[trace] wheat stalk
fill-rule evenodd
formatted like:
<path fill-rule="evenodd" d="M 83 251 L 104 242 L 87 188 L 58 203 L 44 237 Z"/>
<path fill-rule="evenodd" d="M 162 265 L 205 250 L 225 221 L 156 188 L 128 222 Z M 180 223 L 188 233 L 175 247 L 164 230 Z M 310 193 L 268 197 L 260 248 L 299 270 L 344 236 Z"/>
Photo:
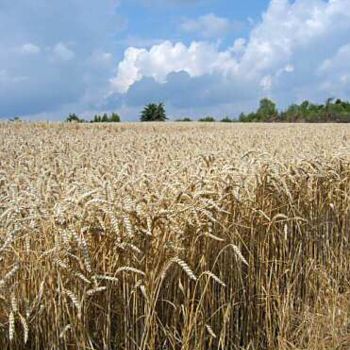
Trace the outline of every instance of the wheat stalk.
<path fill-rule="evenodd" d="M 14 338 L 15 330 L 15 318 L 14 313 L 12 310 L 9 315 L 9 338 L 10 342 L 12 342 Z"/>
<path fill-rule="evenodd" d="M 188 264 L 184 261 L 177 257 L 175 257 L 171 259 L 171 262 L 178 264 L 183 270 L 187 275 L 189 278 L 195 281 L 198 279 L 192 271 Z"/>
<path fill-rule="evenodd" d="M 14 123 L 0 122 L 0 260 L 2 268 L 0 275 L 0 349 L 20 350 L 24 348 L 39 350 L 46 346 L 55 349 L 105 349 L 116 348 L 145 350 L 166 348 L 187 350 L 198 349 L 247 349 L 252 350 L 327 349 L 346 346 L 350 288 L 346 282 L 350 265 L 348 254 L 350 209 L 350 155 L 349 151 L 350 129 L 346 125 L 230 124 L 165 123 L 161 124 L 110 124 Z"/>

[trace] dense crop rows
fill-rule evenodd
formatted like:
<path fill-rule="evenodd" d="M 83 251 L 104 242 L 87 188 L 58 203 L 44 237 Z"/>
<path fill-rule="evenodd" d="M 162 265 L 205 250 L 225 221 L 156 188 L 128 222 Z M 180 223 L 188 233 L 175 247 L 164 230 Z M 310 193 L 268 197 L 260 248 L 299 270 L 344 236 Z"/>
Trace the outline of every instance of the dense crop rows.
<path fill-rule="evenodd" d="M 143 124 L 95 125 L 2 123 L 0 131 L 0 349 L 122 349 L 131 350 L 180 349 L 184 350 L 221 349 L 348 349 L 350 342 L 350 224 L 350 126 L 338 125 Z"/>

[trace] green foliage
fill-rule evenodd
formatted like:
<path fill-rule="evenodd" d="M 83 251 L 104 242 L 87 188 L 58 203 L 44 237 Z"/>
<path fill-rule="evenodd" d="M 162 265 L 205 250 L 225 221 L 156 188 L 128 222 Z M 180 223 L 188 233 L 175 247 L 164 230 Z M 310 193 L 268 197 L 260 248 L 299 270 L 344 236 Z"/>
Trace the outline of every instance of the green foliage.
<path fill-rule="evenodd" d="M 246 116 L 243 112 L 240 116 L 239 119 L 240 122 L 268 122 L 275 121 L 278 117 L 278 111 L 274 102 L 267 98 L 265 98 L 260 101 L 258 110 L 255 112 L 250 113 Z"/>
<path fill-rule="evenodd" d="M 257 112 L 257 117 L 258 121 L 274 121 L 278 116 L 278 112 L 275 103 L 267 98 L 263 98 L 260 102 L 259 108 Z"/>
<path fill-rule="evenodd" d="M 240 122 L 254 122 L 258 121 L 256 117 L 256 113 L 252 113 L 254 112 L 250 113 L 246 115 L 243 113 L 240 114 L 239 119 Z"/>
<path fill-rule="evenodd" d="M 280 121 L 285 122 L 307 122 L 311 123 L 330 122 L 350 122 L 350 103 L 337 99 L 334 103 L 334 99 L 330 98 L 324 103 L 320 105 L 314 104 L 308 101 L 303 101 L 300 105 L 296 104 L 291 105 L 288 109 L 280 114 Z"/>
<path fill-rule="evenodd" d="M 109 122 L 109 119 L 107 114 L 105 112 L 102 117 L 102 122 Z"/>
<path fill-rule="evenodd" d="M 199 122 L 214 122 L 216 121 L 215 118 L 211 117 L 212 116 L 209 116 L 199 119 Z"/>
<path fill-rule="evenodd" d="M 93 120 L 89 121 L 92 123 L 99 123 L 120 122 L 121 120 L 120 116 L 116 113 L 113 112 L 109 117 L 105 112 L 102 116 L 100 115 L 95 115 Z"/>
<path fill-rule="evenodd" d="M 95 115 L 93 120 L 90 122 L 94 123 L 98 123 L 102 121 L 102 117 L 99 115 Z"/>
<path fill-rule="evenodd" d="M 165 108 L 163 103 L 155 104 L 156 103 L 151 103 L 147 105 L 146 105 L 143 110 L 142 110 L 140 119 L 142 122 L 155 121 L 164 121 L 167 119 L 166 114 Z"/>
<path fill-rule="evenodd" d="M 17 116 L 8 120 L 11 122 L 20 122 L 23 120 L 19 119 L 21 118 Z"/>
<path fill-rule="evenodd" d="M 74 122 L 79 123 L 83 123 L 86 121 L 83 119 L 78 117 L 75 113 L 71 113 L 66 119 L 66 122 Z"/>
<path fill-rule="evenodd" d="M 239 122 L 288 122 L 292 123 L 297 122 L 320 123 L 333 122 L 341 122 L 345 123 L 350 122 L 350 103 L 343 101 L 340 99 L 334 100 L 333 98 L 329 98 L 324 104 L 314 104 L 309 101 L 304 101 L 300 104 L 291 104 L 286 110 L 279 113 L 274 102 L 265 98 L 260 101 L 259 109 L 255 112 L 247 114 L 242 113 L 239 118 Z"/>
<path fill-rule="evenodd" d="M 192 122 L 192 119 L 188 117 L 183 117 L 185 118 L 174 120 L 177 122 Z"/>
<path fill-rule="evenodd" d="M 110 117 L 110 122 L 120 122 L 121 120 L 120 116 L 116 113 L 112 113 Z"/>
<path fill-rule="evenodd" d="M 241 113 L 238 119 L 231 119 L 227 116 L 220 120 L 222 122 L 286 122 L 293 123 L 297 122 L 320 123 L 334 122 L 335 123 L 350 123 L 350 102 L 339 99 L 328 98 L 324 104 L 315 104 L 307 100 L 299 104 L 293 104 L 284 110 L 279 112 L 274 102 L 267 98 L 262 98 L 258 108 L 255 112 L 251 112 L 247 114 Z M 163 103 L 156 104 L 152 103 L 145 106 L 141 113 L 140 121 L 163 121 L 167 120 L 165 109 Z M 120 122 L 122 118 L 116 113 L 111 113 L 111 115 L 105 113 L 102 115 L 95 115 L 91 123 L 99 123 Z M 66 118 L 66 122 L 72 122 L 82 123 L 87 122 L 73 113 Z M 201 122 L 216 122 L 215 118 L 208 116 L 198 120 Z M 190 122 L 193 120 L 189 116 L 175 120 L 178 122 Z M 17 116 L 9 121 L 16 121 L 20 120 Z"/>
<path fill-rule="evenodd" d="M 89 123 L 103 123 L 116 122 L 120 122 L 120 116 L 116 113 L 112 113 L 109 117 L 107 113 L 105 113 L 101 116 L 102 115 L 95 115 L 93 119 L 89 121 L 91 122 Z M 79 117 L 74 113 L 72 113 L 66 118 L 66 122 L 71 122 L 84 123 L 89 122 Z"/>

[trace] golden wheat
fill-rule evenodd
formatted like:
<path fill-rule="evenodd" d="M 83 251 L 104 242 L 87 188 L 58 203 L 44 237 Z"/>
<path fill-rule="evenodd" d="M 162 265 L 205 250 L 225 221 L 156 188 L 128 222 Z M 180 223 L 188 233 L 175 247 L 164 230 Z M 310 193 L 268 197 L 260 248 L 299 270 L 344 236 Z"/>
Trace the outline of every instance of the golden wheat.
<path fill-rule="evenodd" d="M 91 125 L 36 123 L 0 123 L 0 324 L 0 349 L 72 349 L 177 350 L 244 349 L 255 350 L 350 349 L 349 319 L 350 315 L 350 125 L 195 124 L 190 123 Z"/>

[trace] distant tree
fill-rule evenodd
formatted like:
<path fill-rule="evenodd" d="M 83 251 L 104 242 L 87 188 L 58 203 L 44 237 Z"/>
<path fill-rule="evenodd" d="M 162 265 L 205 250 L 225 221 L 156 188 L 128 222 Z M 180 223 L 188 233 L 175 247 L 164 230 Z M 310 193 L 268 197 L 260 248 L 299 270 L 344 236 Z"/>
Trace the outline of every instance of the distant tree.
<path fill-rule="evenodd" d="M 75 113 L 71 113 L 66 119 L 66 122 L 74 122 L 81 123 L 85 122 L 84 119 L 79 118 Z"/>
<path fill-rule="evenodd" d="M 97 123 L 98 123 L 102 121 L 102 119 L 100 115 L 95 115 L 93 120 L 90 122 Z"/>
<path fill-rule="evenodd" d="M 208 117 L 201 118 L 200 117 L 199 122 L 214 122 L 216 121 L 215 118 L 214 118 L 210 116 L 206 116 Z"/>
<path fill-rule="evenodd" d="M 227 123 L 228 122 L 229 123 L 234 121 L 227 116 L 225 117 L 220 121 L 222 122 L 226 122 Z"/>
<path fill-rule="evenodd" d="M 306 111 L 309 107 L 311 104 L 308 100 L 306 100 L 302 102 L 300 106 L 300 108 L 302 111 Z"/>
<path fill-rule="evenodd" d="M 113 112 L 109 117 L 106 112 L 101 116 L 99 115 L 95 115 L 93 119 L 93 120 L 89 121 L 92 123 L 99 123 L 104 122 L 102 123 L 116 122 L 120 122 L 121 119 L 119 115 L 118 114 Z"/>
<path fill-rule="evenodd" d="M 104 113 L 102 117 L 101 122 L 109 122 L 109 119 L 107 113 Z"/>
<path fill-rule="evenodd" d="M 17 116 L 13 118 L 10 118 L 9 121 L 11 122 L 20 122 L 21 120 L 21 118 Z"/>
<path fill-rule="evenodd" d="M 257 121 L 271 121 L 275 120 L 278 116 L 278 112 L 276 106 L 274 102 L 267 98 L 262 98 L 264 99 L 260 100 L 259 108 L 256 114 L 257 116 Z"/>
<path fill-rule="evenodd" d="M 299 120 L 300 118 L 300 106 L 299 106 L 296 104 L 292 104 L 292 105 L 288 107 L 288 108 L 285 112 L 281 113 L 279 120 L 281 121 L 288 122 L 295 122 Z"/>
<path fill-rule="evenodd" d="M 335 103 L 336 104 L 340 104 L 340 105 L 344 102 L 340 99 L 337 99 Z"/>
<path fill-rule="evenodd" d="M 245 113 L 241 112 L 243 113 L 240 113 L 239 117 L 239 121 L 242 122 L 246 122 L 247 120 L 247 115 L 246 117 Z"/>
<path fill-rule="evenodd" d="M 156 103 L 153 103 L 146 105 L 142 111 L 141 114 L 140 120 L 144 122 L 147 121 L 164 121 L 167 119 L 166 114 L 165 108 L 163 103 L 155 104 Z"/>
<path fill-rule="evenodd" d="M 310 123 L 329 122 L 335 122 L 350 123 L 350 102 L 339 99 L 328 98 L 324 104 L 314 104 L 307 100 L 304 101 L 300 104 L 292 104 L 284 111 L 278 113 L 275 103 L 268 99 L 264 99 L 260 101 L 259 109 L 255 112 L 250 113 L 247 115 L 242 113 L 239 118 L 239 122 L 306 122 Z"/>
<path fill-rule="evenodd" d="M 180 119 L 182 118 L 178 119 L 174 120 L 177 122 L 192 122 L 192 119 L 188 117 L 183 117 L 185 118 Z"/>
<path fill-rule="evenodd" d="M 121 120 L 120 116 L 116 113 L 112 113 L 110 117 L 110 122 L 116 122 L 114 123 L 119 122 L 121 121 Z"/>
<path fill-rule="evenodd" d="M 252 112 L 252 113 L 247 114 L 247 115 L 243 113 L 240 114 L 239 119 L 240 122 L 254 122 L 258 121 L 257 114 Z"/>

